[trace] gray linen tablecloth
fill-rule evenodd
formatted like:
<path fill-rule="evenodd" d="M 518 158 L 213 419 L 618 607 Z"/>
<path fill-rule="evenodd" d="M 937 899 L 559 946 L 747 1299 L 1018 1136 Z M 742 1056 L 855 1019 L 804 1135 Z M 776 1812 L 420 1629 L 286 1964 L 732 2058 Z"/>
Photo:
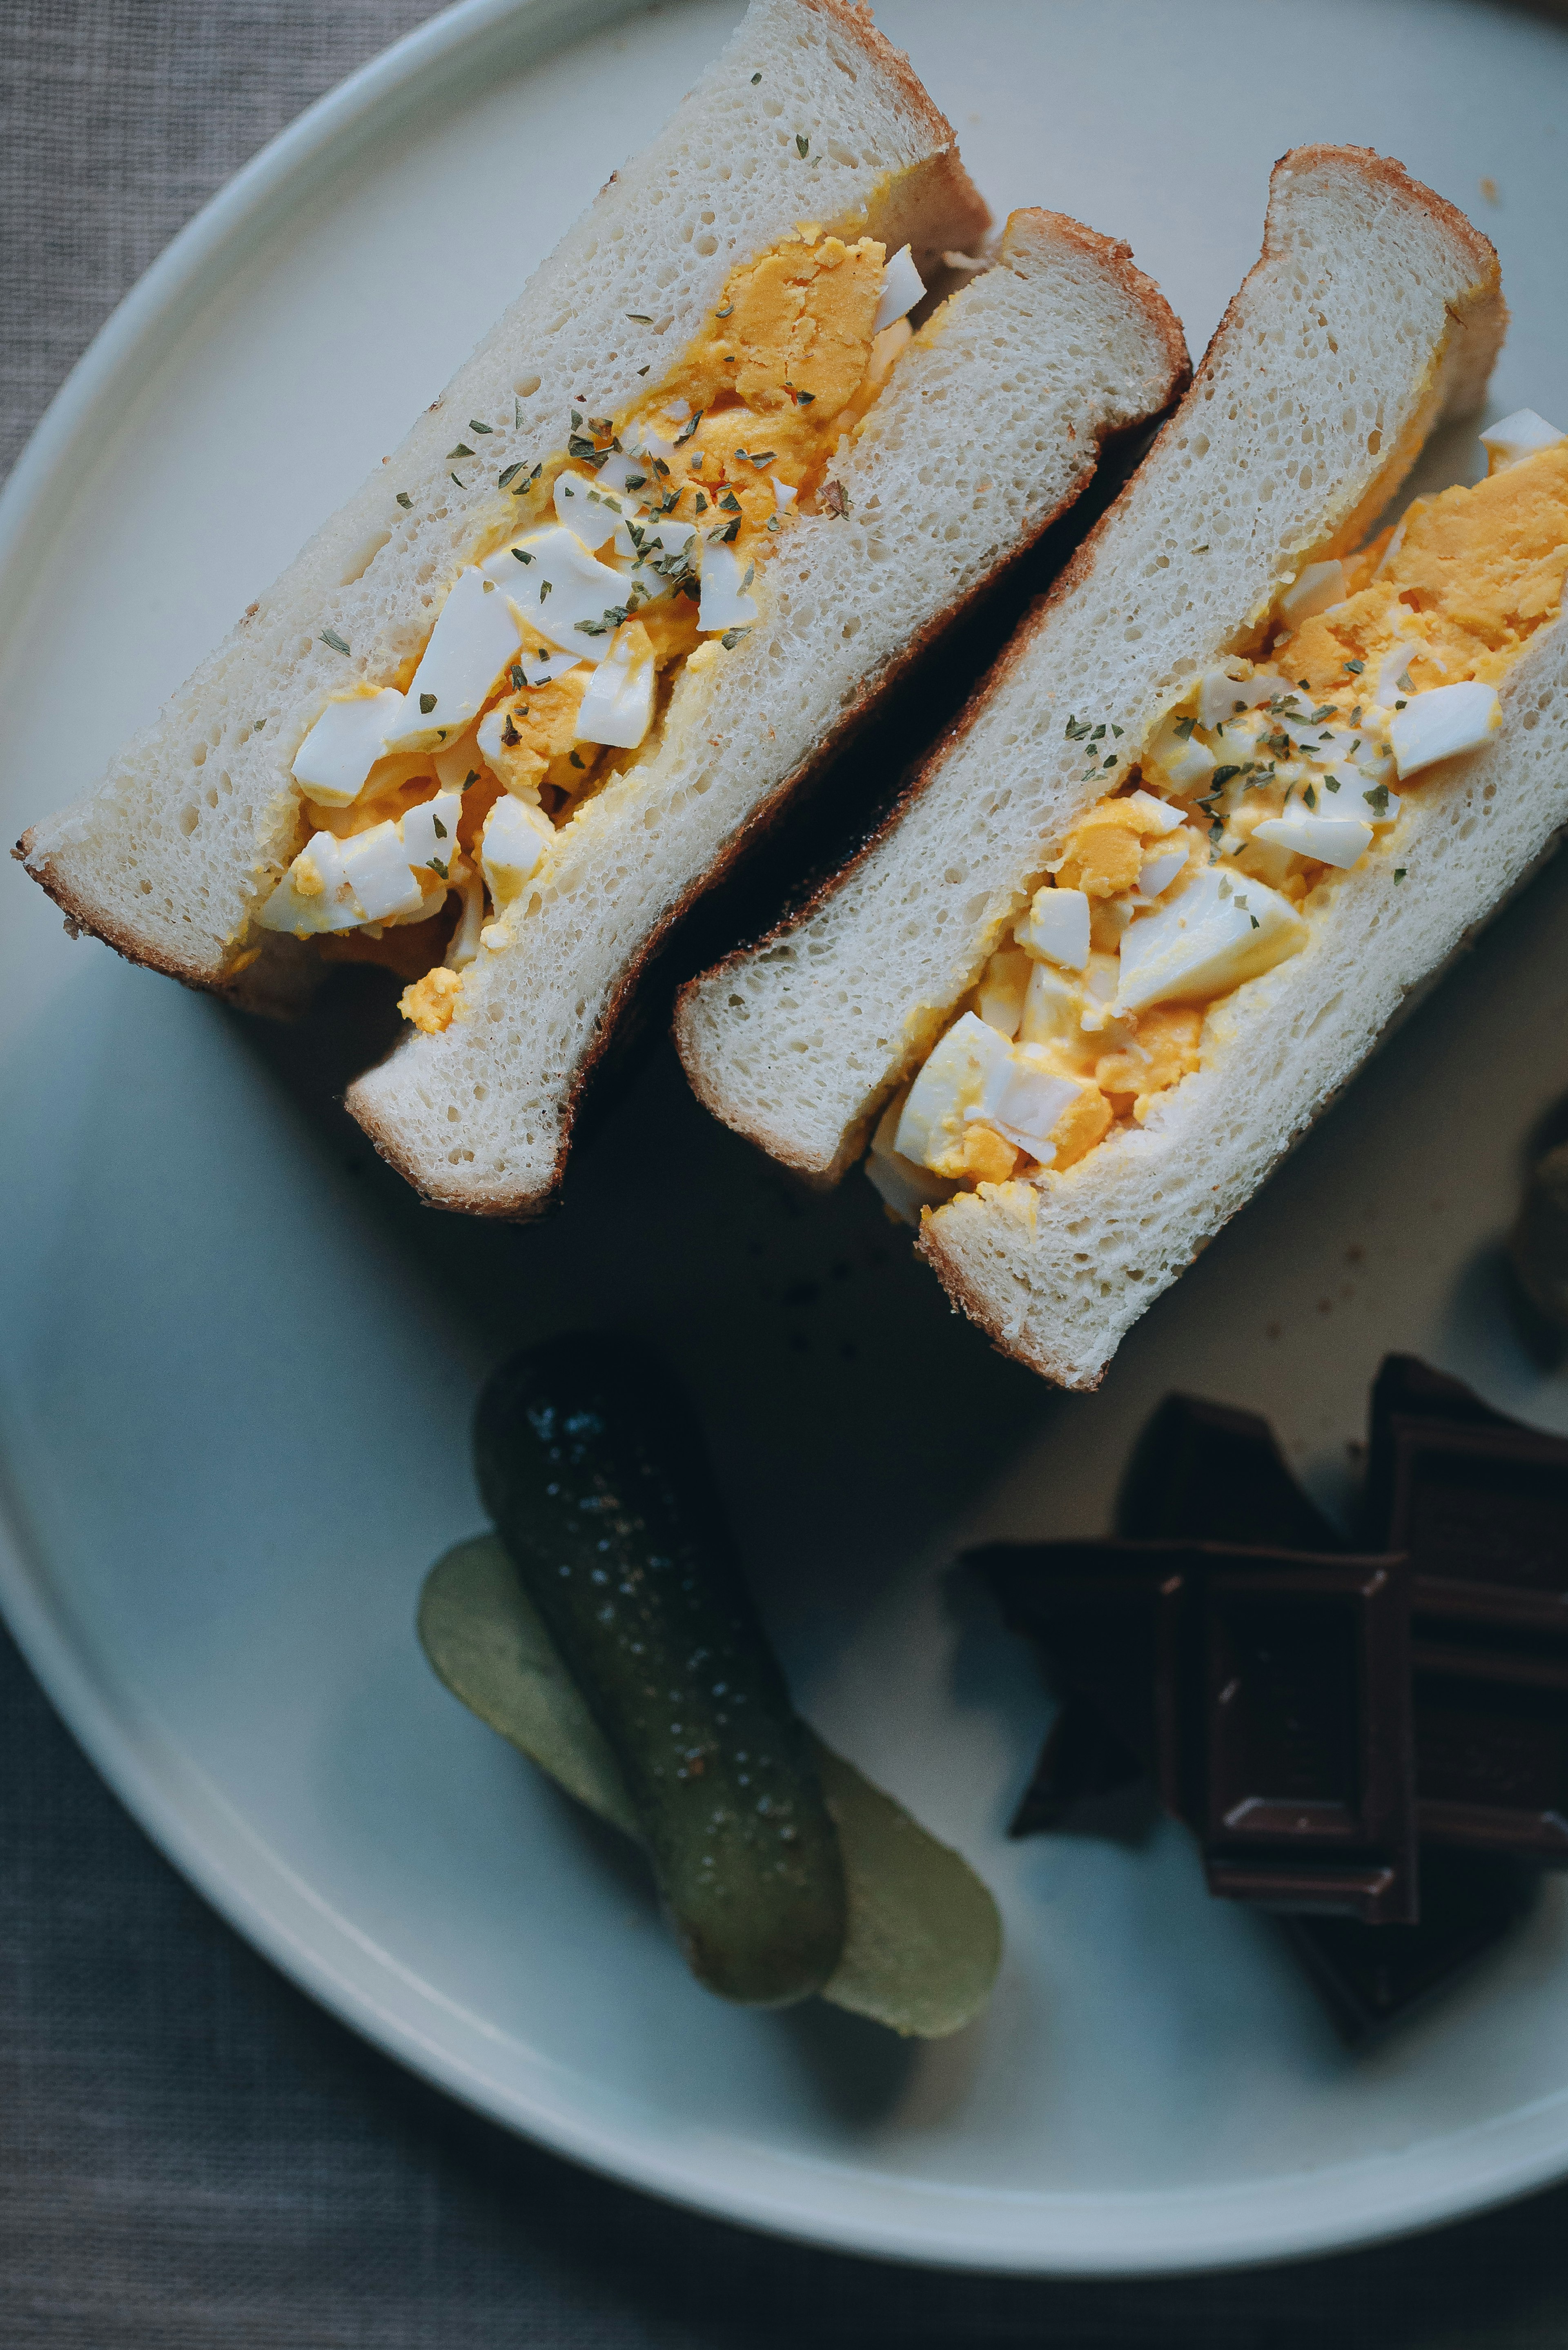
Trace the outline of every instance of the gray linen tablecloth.
<path fill-rule="evenodd" d="M 0 1634 L 0 2350 L 497 2350 L 513 2344 L 589 2350 L 1059 2344 L 1079 2350 L 1441 2350 L 1478 2344 L 1557 2350 L 1568 2340 L 1568 2193 L 1557 2192 L 1440 2235 L 1306 2268 L 1128 2288 L 930 2276 L 782 2246 L 665 2209 L 510 2139 L 413 2081 L 312 2007 L 218 1921 L 160 1858 L 95 1777 Z M 8 0 L 0 31 L 5 129 L 0 143 L 0 463 L 7 463 L 90 335 L 174 231 L 243 161 L 317 95 L 431 11 L 415 0 Z"/>

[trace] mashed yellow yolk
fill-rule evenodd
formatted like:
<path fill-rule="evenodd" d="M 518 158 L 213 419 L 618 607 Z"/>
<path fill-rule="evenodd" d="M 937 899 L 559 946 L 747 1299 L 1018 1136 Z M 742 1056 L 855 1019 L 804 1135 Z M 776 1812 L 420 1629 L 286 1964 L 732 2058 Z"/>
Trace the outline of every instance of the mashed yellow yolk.
<path fill-rule="evenodd" d="M 603 754 L 603 746 L 576 740 L 576 726 L 591 672 L 582 666 L 537 687 L 526 687 L 505 702 L 499 753 L 489 763 L 500 784 L 518 796 L 528 796 L 545 784 L 573 797 L 580 793 Z M 634 632 L 647 646 L 647 630 L 639 623 Z"/>
<path fill-rule="evenodd" d="M 450 1024 L 462 983 L 461 973 L 438 965 L 405 990 L 400 1000 L 400 1010 L 421 1033 L 440 1034 Z"/>
<path fill-rule="evenodd" d="M 1091 809 L 1069 833 L 1057 879 L 1060 887 L 1080 889 L 1092 899 L 1114 897 L 1137 887 L 1144 856 L 1144 836 L 1149 827 L 1137 808 L 1126 799 L 1108 798 Z"/>
<path fill-rule="evenodd" d="M 1305 622 L 1277 646 L 1270 660 L 1289 677 L 1324 695 L 1346 691 L 1347 663 L 1360 659 L 1369 673 L 1398 637 L 1418 638 L 1428 650 L 1414 659 L 1409 676 L 1415 691 L 1469 681 L 1496 684 L 1541 627 L 1559 615 L 1568 567 L 1568 443 L 1540 452 L 1471 486 L 1458 486 L 1411 505 L 1402 522 L 1345 564 L 1348 600 Z"/>
<path fill-rule="evenodd" d="M 1203 1012 L 1195 1006 L 1157 1005 L 1139 1015 L 1136 1030 L 1120 1049 L 1096 1057 L 1092 1067 L 1096 1082 L 1111 1102 L 1118 1118 L 1130 1115 L 1141 1124 L 1154 1097 L 1199 1067 Z"/>

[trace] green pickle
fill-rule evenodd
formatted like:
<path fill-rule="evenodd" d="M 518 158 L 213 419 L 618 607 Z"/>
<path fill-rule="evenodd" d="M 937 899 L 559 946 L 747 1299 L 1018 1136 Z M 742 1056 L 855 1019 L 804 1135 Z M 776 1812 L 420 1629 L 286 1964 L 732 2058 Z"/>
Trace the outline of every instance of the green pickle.
<path fill-rule="evenodd" d="M 475 1455 L 481 1493 L 507 1550 L 619 1764 L 673 1926 L 691 1968 L 710 1989 L 736 2002 L 776 2007 L 804 1999 L 826 1986 L 844 1948 L 847 1913 L 843 1863 L 811 1744 L 751 1601 L 694 1419 L 662 1363 L 618 1340 L 567 1337 L 511 1358 L 488 1381 L 476 1412 Z"/>

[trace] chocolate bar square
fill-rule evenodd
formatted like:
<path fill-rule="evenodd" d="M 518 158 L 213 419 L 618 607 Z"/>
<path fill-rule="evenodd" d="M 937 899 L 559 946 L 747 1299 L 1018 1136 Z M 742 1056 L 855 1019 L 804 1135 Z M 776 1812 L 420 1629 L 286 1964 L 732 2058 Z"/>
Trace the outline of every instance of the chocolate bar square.
<path fill-rule="evenodd" d="M 1568 1441 L 1535 1431 L 1504 1425 L 1446 1424 L 1394 1415 L 1384 1437 L 1386 1531 L 1390 1546 L 1407 1551 L 1413 1573 L 1422 1580 L 1509 1588 L 1548 1599 L 1542 1628 L 1556 1624 L 1568 1638 Z"/>
<path fill-rule="evenodd" d="M 1119 1541 L 1002 1546 L 977 1554 L 1011 1627 L 1041 1643 L 1061 1694 L 1093 1704 L 1118 1740 L 1153 1773 L 1164 1804 L 1199 1835 L 1211 1889 L 1234 1899 L 1376 1919 L 1413 1918 L 1417 1898 L 1411 1748 L 1407 1581 L 1397 1560 L 1315 1556 L 1229 1545 Z"/>
<path fill-rule="evenodd" d="M 1250 1412 L 1186 1395 L 1171 1395 L 1158 1408 L 1137 1443 L 1118 1499 L 1117 1531 L 1124 1538 L 1223 1542 L 1328 1554 L 1345 1547 L 1339 1534 L 1297 1483 L 1268 1421 Z"/>
<path fill-rule="evenodd" d="M 1426 1637 L 1419 1628 L 1413 1644 L 1417 1808 L 1421 1836 L 1435 1843 L 1511 1854 L 1546 1866 L 1568 1866 L 1568 1655 L 1533 1653 L 1514 1644 L 1488 1646 Z"/>
<path fill-rule="evenodd" d="M 1409 1688 L 1408 1583 L 1398 1560 L 1357 1558 L 1283 1560 L 1276 1556 L 1228 1567 L 1211 1558 L 1204 1582 L 1204 1774 L 1188 1788 L 1182 1811 L 1201 1835 L 1210 1890 L 1270 1907 L 1353 1915 L 1366 1922 L 1411 1921 L 1418 1914 Z"/>

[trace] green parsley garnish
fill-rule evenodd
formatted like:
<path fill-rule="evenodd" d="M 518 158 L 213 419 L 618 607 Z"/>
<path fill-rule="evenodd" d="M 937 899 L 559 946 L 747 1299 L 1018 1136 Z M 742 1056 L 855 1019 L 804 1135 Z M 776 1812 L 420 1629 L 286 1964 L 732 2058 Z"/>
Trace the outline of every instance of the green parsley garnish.
<path fill-rule="evenodd" d="M 808 137 L 801 134 L 796 134 L 795 142 L 798 153 L 801 158 L 805 159 L 808 153 L 810 142 Z"/>
<path fill-rule="evenodd" d="M 449 459 L 457 459 L 472 457 L 475 453 L 472 447 L 460 442 L 446 453 Z"/>
<path fill-rule="evenodd" d="M 396 502 L 406 510 L 411 510 L 412 501 L 408 493 L 400 491 L 396 495 Z"/>
<path fill-rule="evenodd" d="M 335 629 L 327 628 L 321 632 L 320 640 L 336 651 L 346 656 L 350 655 L 350 647 Z"/>
<path fill-rule="evenodd" d="M 650 314 L 627 313 L 627 317 L 636 323 L 652 324 L 652 318 Z"/>
<path fill-rule="evenodd" d="M 1395 883 L 1401 883 L 1407 877 L 1407 868 L 1395 868 L 1393 877 Z"/>
<path fill-rule="evenodd" d="M 470 418 L 470 429 L 482 435 L 492 434 L 494 429 L 487 423 Z"/>
<path fill-rule="evenodd" d="M 429 715 L 436 705 L 437 697 L 431 693 L 421 693 L 419 698 L 421 714 Z"/>

